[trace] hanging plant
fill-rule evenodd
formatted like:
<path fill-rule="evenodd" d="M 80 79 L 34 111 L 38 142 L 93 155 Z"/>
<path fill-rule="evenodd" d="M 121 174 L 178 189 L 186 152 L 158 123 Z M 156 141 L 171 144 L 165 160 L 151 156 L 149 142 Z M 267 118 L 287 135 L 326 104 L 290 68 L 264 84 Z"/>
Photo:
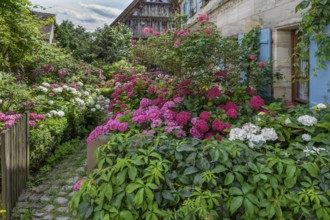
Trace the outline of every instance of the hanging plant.
<path fill-rule="evenodd" d="M 296 12 L 304 11 L 301 23 L 300 24 L 297 33 L 300 36 L 295 53 L 299 55 L 297 61 L 298 63 L 309 55 L 307 50 L 304 48 L 309 48 L 310 44 L 310 39 L 314 40 L 319 48 L 315 54 L 315 57 L 317 57 L 317 69 L 325 69 L 325 63 L 330 60 L 330 31 L 325 29 L 330 23 L 330 0 L 303 0 L 296 8 Z"/>

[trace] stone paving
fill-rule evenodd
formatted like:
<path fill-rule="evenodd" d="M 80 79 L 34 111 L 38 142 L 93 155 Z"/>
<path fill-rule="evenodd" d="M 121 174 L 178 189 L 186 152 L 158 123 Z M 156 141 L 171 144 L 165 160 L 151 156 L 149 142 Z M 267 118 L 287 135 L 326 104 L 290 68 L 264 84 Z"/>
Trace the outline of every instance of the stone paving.
<path fill-rule="evenodd" d="M 77 181 L 86 175 L 86 145 L 82 144 L 76 151 L 74 154 L 69 155 L 47 174 L 44 179 L 39 185 L 31 187 L 25 190 L 20 197 L 18 202 L 13 212 L 12 219 L 18 219 L 37 220 L 41 219 L 46 220 L 69 220 L 76 219 L 69 209 L 69 203 L 72 196 L 74 195 L 73 186 Z"/>

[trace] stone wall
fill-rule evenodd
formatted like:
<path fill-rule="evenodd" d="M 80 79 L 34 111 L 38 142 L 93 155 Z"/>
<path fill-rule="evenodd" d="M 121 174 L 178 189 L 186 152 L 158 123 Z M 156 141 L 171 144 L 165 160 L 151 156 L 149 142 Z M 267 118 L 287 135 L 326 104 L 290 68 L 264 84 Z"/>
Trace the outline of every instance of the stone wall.
<path fill-rule="evenodd" d="M 301 15 L 295 13 L 295 8 L 302 0 L 212 0 L 203 7 L 199 7 L 199 0 L 197 2 L 197 11 L 196 15 L 189 19 L 186 25 L 192 27 L 196 24 L 196 17 L 202 13 L 206 13 L 210 16 L 210 21 L 216 24 L 220 32 L 225 36 L 235 36 L 241 33 L 247 32 L 254 27 L 259 26 L 262 28 L 271 28 L 273 33 L 273 65 L 274 71 L 278 71 L 283 74 L 284 79 L 277 82 L 273 85 L 274 91 L 274 96 L 277 98 L 283 98 L 289 101 L 292 101 L 291 86 L 291 56 L 292 50 L 291 35 L 292 29 L 297 27 L 301 19 Z M 180 0 L 180 4 L 184 1 Z"/>

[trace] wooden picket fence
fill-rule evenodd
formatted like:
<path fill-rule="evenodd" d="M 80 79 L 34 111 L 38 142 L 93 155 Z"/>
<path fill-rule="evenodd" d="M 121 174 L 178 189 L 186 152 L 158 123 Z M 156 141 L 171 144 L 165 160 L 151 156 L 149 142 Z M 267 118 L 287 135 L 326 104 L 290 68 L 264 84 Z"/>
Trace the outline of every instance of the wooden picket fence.
<path fill-rule="evenodd" d="M 0 135 L 0 166 L 1 164 L 0 182 L 1 186 L 0 187 L 0 210 L 6 210 L 6 212 L 0 219 L 10 219 L 10 214 L 16 203 L 26 184 L 28 178 L 29 170 L 29 116 L 27 112 L 10 128 L 3 131 Z"/>

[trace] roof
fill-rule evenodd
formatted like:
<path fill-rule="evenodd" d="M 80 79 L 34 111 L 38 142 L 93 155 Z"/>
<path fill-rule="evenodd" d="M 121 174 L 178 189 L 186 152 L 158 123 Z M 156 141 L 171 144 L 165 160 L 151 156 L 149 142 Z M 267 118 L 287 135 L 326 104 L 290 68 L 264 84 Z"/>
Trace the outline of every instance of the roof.
<path fill-rule="evenodd" d="M 126 8 L 125 9 L 111 24 L 110 26 L 114 26 L 120 22 L 123 23 L 123 21 L 132 11 L 140 2 L 147 3 L 151 3 L 152 5 L 152 2 L 147 2 L 143 0 L 133 0 L 133 2 Z M 178 1 L 176 0 L 169 0 L 168 3 L 176 5 L 174 6 L 177 7 L 178 7 Z"/>
<path fill-rule="evenodd" d="M 47 19 L 52 17 L 56 17 L 56 14 L 48 13 L 43 12 L 31 11 L 32 13 L 33 14 L 41 18 Z"/>

